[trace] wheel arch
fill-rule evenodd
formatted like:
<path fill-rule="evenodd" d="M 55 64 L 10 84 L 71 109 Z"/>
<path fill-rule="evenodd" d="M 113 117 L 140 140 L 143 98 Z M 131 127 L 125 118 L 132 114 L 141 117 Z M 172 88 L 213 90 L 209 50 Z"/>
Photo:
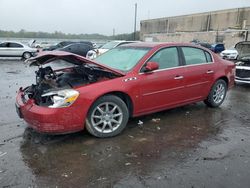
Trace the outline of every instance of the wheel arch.
<path fill-rule="evenodd" d="M 128 109 L 129 113 L 129 117 L 132 117 L 133 115 L 134 106 L 133 102 L 131 98 L 127 93 L 120 91 L 110 91 L 112 92 L 108 92 L 103 94 L 94 100 L 95 101 L 104 96 L 111 95 L 117 96 L 118 97 L 125 103 Z"/>
<path fill-rule="evenodd" d="M 219 80 L 220 80 L 220 79 L 225 81 L 227 85 L 227 89 L 229 84 L 229 80 L 226 76 L 222 76 L 217 79 L 216 80 L 214 83 Z"/>
<path fill-rule="evenodd" d="M 29 53 L 31 56 L 31 52 L 27 51 L 24 51 L 22 54 L 23 59 L 24 58 L 24 54 L 27 53 Z"/>

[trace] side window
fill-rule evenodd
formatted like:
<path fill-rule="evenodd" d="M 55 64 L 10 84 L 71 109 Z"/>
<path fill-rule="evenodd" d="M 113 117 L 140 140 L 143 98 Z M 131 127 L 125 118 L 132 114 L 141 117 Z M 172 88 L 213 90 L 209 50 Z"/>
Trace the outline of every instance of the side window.
<path fill-rule="evenodd" d="M 6 48 L 7 47 L 7 43 L 1 43 L 0 46 L 0 48 Z"/>
<path fill-rule="evenodd" d="M 205 54 L 206 56 L 207 62 L 213 62 L 212 59 L 211 55 L 207 52 L 205 50 Z"/>
<path fill-rule="evenodd" d="M 178 53 L 177 48 L 173 47 L 168 47 L 170 48 L 166 48 L 159 51 L 149 59 L 149 61 L 156 62 L 159 64 L 159 69 L 163 69 L 175 67 L 179 66 L 179 64 Z"/>
<path fill-rule="evenodd" d="M 19 44 L 15 43 L 9 43 L 9 47 L 16 48 L 22 48 L 23 46 Z"/>
<path fill-rule="evenodd" d="M 199 64 L 207 63 L 207 59 L 203 50 L 197 48 L 191 47 L 182 47 L 182 50 L 185 58 L 186 64 L 186 65 L 190 65 Z"/>

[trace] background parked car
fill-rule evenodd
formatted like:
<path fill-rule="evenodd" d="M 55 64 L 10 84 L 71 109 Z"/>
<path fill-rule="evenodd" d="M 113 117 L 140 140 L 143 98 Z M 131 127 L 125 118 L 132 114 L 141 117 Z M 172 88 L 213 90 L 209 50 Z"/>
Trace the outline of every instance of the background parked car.
<path fill-rule="evenodd" d="M 190 41 L 191 43 L 197 45 L 202 46 L 210 50 L 212 49 L 212 47 L 210 43 L 206 42 L 202 42 L 198 40 L 194 40 Z"/>
<path fill-rule="evenodd" d="M 35 42 L 34 46 L 35 44 L 35 48 L 40 48 L 45 49 L 43 48 L 48 48 L 54 44 L 51 44 L 51 43 L 44 41 L 40 42 Z"/>
<path fill-rule="evenodd" d="M 38 52 L 37 49 L 33 48 L 31 48 L 28 46 L 18 42 L 13 42 L 7 41 L 9 42 L 4 42 L 0 43 L 0 56 L 3 57 L 22 57 L 23 59 L 27 59 L 34 55 Z"/>
<path fill-rule="evenodd" d="M 43 51 L 50 51 L 65 47 L 66 46 L 67 46 L 74 43 L 85 43 L 83 44 L 93 45 L 93 43 L 88 41 L 77 41 L 79 42 L 75 41 L 64 41 L 60 42 L 58 44 L 49 46 L 49 47 L 43 49 Z"/>
<path fill-rule="evenodd" d="M 87 52 L 94 49 L 94 47 L 92 43 L 91 44 L 90 46 L 88 43 L 72 43 L 74 44 L 70 44 L 62 48 L 57 49 L 57 50 L 62 51 L 70 52 L 76 54 L 86 57 Z"/>
<path fill-rule="evenodd" d="M 236 74 L 235 81 L 238 83 L 246 83 L 250 84 L 250 41 L 244 41 L 236 44 L 235 47 L 238 52 L 238 56 L 236 64 Z"/>
<path fill-rule="evenodd" d="M 91 50 L 87 53 L 86 57 L 90 59 L 93 59 L 102 54 L 106 52 L 111 49 L 121 45 L 132 43 L 139 42 L 137 41 L 110 41 L 99 48 L 95 50 Z"/>
<path fill-rule="evenodd" d="M 219 53 L 225 50 L 224 44 L 220 43 L 216 44 L 212 44 L 211 46 L 211 50 L 216 53 Z"/>
<path fill-rule="evenodd" d="M 225 50 L 220 53 L 220 56 L 225 59 L 228 59 L 233 60 L 237 59 L 238 54 L 237 50 L 233 47 L 230 48 Z"/>
<path fill-rule="evenodd" d="M 206 42 L 202 42 L 198 43 L 199 45 L 204 47 L 210 50 L 212 49 L 212 45 Z"/>

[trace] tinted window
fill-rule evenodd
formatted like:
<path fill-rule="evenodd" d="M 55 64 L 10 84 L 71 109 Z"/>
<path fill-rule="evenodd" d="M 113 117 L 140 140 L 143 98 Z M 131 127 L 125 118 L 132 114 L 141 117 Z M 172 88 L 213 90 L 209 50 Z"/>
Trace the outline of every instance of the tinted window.
<path fill-rule="evenodd" d="M 1 48 L 7 47 L 7 43 L 2 43 L 1 42 L 0 47 L 3 47 Z"/>
<path fill-rule="evenodd" d="M 171 48 L 166 48 L 161 50 L 151 57 L 149 61 L 156 62 L 159 64 L 159 69 L 162 69 L 175 67 L 179 66 L 179 64 L 178 53 L 177 48 L 173 47 L 169 47 Z"/>
<path fill-rule="evenodd" d="M 9 43 L 9 47 L 16 48 L 22 48 L 23 46 L 19 44 L 15 43 Z"/>
<path fill-rule="evenodd" d="M 186 64 L 186 65 L 190 65 L 197 64 L 207 63 L 207 59 L 205 55 L 204 50 L 198 49 L 199 48 L 187 47 L 182 47 L 183 53 L 185 58 Z"/>

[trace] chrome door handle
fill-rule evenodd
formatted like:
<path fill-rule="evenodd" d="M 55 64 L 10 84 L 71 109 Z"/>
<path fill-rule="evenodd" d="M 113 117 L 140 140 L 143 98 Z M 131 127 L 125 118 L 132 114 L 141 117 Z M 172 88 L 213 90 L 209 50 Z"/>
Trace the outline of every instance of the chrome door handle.
<path fill-rule="evenodd" d="M 213 70 L 209 70 L 205 73 L 210 74 L 214 73 L 214 71 Z"/>
<path fill-rule="evenodd" d="M 182 76 L 176 76 L 174 79 L 177 80 L 185 78 Z"/>

